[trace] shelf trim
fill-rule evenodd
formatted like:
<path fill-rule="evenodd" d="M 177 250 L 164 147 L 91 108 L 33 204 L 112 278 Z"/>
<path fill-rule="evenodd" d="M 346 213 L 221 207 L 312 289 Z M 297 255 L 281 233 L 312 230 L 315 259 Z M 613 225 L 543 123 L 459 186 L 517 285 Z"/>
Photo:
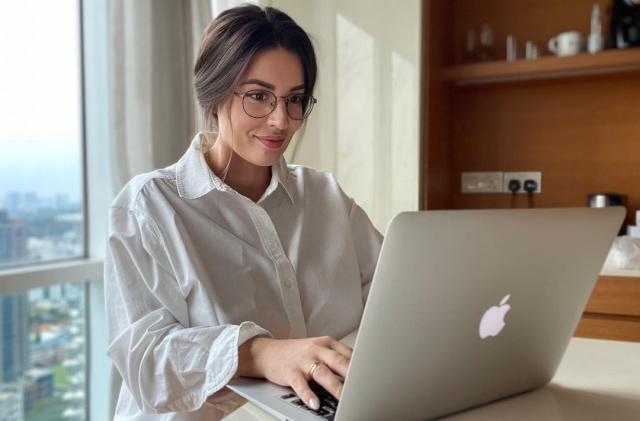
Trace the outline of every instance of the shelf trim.
<path fill-rule="evenodd" d="M 512 62 L 500 61 L 459 65 L 444 68 L 442 75 L 444 80 L 452 81 L 458 85 L 472 85 L 516 81 L 555 79 L 559 78 L 629 72 L 640 69 L 640 48 L 624 50 L 608 50 L 595 54 L 584 53 L 569 57 L 544 56 L 534 60 L 521 59 Z"/>

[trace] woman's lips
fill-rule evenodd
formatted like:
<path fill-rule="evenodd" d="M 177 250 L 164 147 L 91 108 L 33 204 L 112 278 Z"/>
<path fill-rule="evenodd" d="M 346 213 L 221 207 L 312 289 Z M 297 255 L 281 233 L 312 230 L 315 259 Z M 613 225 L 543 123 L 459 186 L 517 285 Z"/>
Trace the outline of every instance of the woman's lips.
<path fill-rule="evenodd" d="M 270 149 L 276 150 L 281 148 L 284 142 L 284 137 L 276 136 L 255 136 L 264 146 Z"/>

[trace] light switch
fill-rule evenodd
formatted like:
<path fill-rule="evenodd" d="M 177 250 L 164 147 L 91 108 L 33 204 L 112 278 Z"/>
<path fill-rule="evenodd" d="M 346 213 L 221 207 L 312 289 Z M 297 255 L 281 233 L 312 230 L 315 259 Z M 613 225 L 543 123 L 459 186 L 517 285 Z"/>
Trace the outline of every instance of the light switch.
<path fill-rule="evenodd" d="M 503 191 L 503 172 L 463 172 L 461 176 L 461 189 L 462 193 L 499 193 Z"/>

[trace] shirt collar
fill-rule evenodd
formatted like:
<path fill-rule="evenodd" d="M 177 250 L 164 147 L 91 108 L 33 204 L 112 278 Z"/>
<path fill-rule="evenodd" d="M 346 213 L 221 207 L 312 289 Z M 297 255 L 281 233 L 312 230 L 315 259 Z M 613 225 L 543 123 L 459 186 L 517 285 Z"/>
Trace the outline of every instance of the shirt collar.
<path fill-rule="evenodd" d="M 213 190 L 224 191 L 234 191 L 231 187 L 226 184 L 210 170 L 204 155 L 208 145 L 202 133 L 198 133 L 192 141 L 188 149 L 176 164 L 176 181 L 178 193 L 181 198 L 190 199 L 196 199 L 208 193 Z M 272 179 L 263 196 L 263 198 L 272 193 L 278 186 L 282 186 L 290 200 L 293 204 L 294 200 L 292 193 L 291 176 L 285 159 L 282 156 L 279 161 L 272 166 Z"/>

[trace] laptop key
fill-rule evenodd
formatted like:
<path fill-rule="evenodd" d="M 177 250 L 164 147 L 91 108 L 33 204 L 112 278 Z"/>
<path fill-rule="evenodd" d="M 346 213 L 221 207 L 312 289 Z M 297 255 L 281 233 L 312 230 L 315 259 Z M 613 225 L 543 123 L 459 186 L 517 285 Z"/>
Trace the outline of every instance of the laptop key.
<path fill-rule="evenodd" d="M 280 398 L 313 414 L 326 421 L 332 421 L 335 417 L 336 409 L 337 411 L 338 400 L 319 384 L 312 381 L 309 386 L 318 397 L 320 402 L 320 407 L 318 410 L 314 410 L 306 405 L 301 399 L 299 399 L 295 393 L 289 393 L 280 396 Z"/>

